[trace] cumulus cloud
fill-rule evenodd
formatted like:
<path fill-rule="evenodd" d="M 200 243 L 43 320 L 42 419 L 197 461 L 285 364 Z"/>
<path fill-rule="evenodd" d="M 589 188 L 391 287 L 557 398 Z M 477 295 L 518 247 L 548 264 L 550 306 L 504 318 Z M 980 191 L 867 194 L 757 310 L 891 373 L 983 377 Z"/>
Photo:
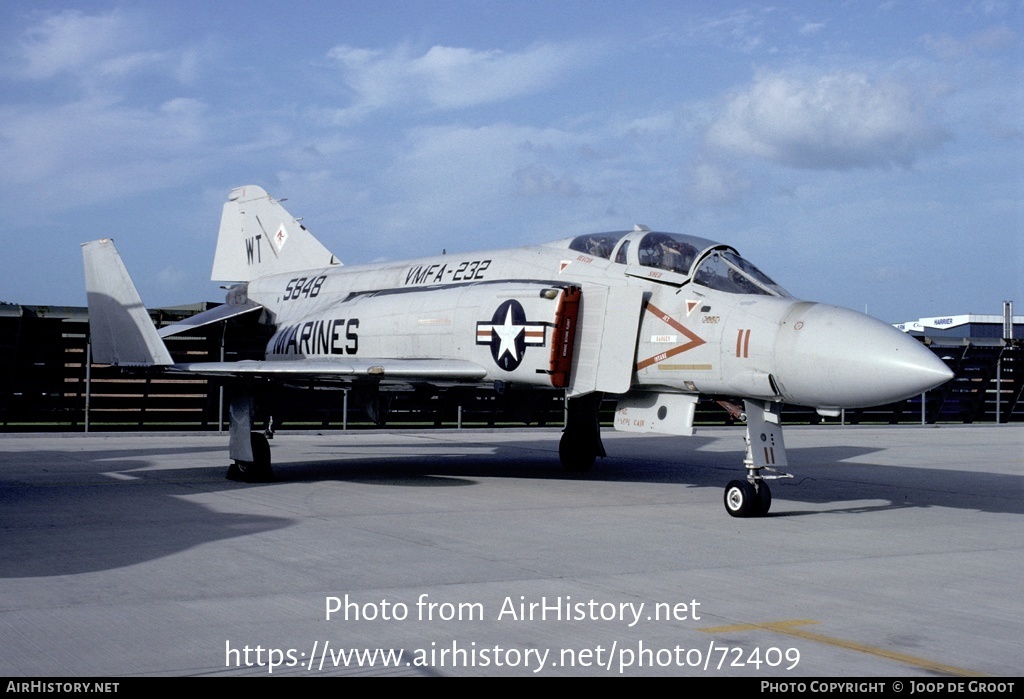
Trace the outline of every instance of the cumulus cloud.
<path fill-rule="evenodd" d="M 735 154 L 756 157 L 797 168 L 832 170 L 867 168 L 909 167 L 916 159 L 949 138 L 935 121 L 928 100 L 908 87 L 894 80 L 873 81 L 862 73 L 837 72 L 812 78 L 775 73 L 760 76 L 750 88 L 732 97 L 708 131 L 707 138 L 712 145 Z"/>
<path fill-rule="evenodd" d="M 343 119 L 358 118 L 379 109 L 409 104 L 421 104 L 444 111 L 503 101 L 547 89 L 584 61 L 588 51 L 579 45 L 559 44 L 538 44 L 519 52 L 485 51 L 457 47 L 435 46 L 422 55 L 414 55 L 410 48 L 405 46 L 390 50 L 371 50 L 343 45 L 331 49 L 327 55 L 341 68 L 343 81 L 354 95 L 353 105 L 338 112 L 337 117 Z"/>

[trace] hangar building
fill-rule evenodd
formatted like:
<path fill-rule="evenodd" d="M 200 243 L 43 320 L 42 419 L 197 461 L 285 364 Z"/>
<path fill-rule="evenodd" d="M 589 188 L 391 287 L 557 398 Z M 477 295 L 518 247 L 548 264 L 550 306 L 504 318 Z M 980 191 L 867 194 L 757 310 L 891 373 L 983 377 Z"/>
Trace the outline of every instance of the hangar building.
<path fill-rule="evenodd" d="M 917 337 L 927 337 L 937 340 L 954 339 L 960 341 L 966 340 L 978 342 L 986 340 L 1020 339 L 1024 338 L 1024 316 L 1012 316 L 1012 332 L 1007 332 L 1006 320 L 1003 316 L 966 314 L 958 315 L 940 316 L 895 324 L 897 328 Z"/>

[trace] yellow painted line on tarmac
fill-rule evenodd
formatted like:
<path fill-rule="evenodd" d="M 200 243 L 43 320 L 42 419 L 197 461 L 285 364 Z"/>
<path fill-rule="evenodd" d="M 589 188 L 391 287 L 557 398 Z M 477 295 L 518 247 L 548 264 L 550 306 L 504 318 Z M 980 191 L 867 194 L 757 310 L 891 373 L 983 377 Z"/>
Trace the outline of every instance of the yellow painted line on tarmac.
<path fill-rule="evenodd" d="M 698 630 L 708 633 L 724 633 L 740 631 L 767 630 L 784 635 L 855 651 L 899 662 L 920 668 L 948 675 L 969 677 L 976 676 L 985 676 L 981 673 L 936 662 L 912 655 L 891 651 L 878 647 L 832 637 L 805 630 L 799 627 L 820 623 L 813 620 L 788 620 L 758 624 L 748 624 L 732 625 L 704 628 Z"/>

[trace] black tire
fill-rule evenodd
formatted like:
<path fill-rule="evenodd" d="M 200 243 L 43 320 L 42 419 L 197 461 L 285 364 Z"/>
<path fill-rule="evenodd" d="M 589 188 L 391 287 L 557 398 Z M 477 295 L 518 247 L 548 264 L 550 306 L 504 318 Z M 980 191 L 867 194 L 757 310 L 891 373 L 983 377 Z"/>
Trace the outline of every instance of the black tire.
<path fill-rule="evenodd" d="M 760 515 L 761 501 L 759 496 L 753 485 L 747 481 L 734 480 L 727 485 L 724 492 L 724 502 L 725 508 L 730 515 L 734 517 L 745 518 Z"/>
<path fill-rule="evenodd" d="M 567 471 L 577 473 L 583 473 L 591 470 L 596 462 L 597 452 L 593 445 L 587 444 L 585 440 L 571 439 L 569 433 L 564 432 L 560 440 L 559 449 L 559 455 L 562 466 Z"/>
<path fill-rule="evenodd" d="M 766 516 L 770 509 L 772 501 L 772 495 L 767 483 L 762 479 L 758 484 L 757 490 L 758 492 L 759 507 L 757 516 Z"/>
<path fill-rule="evenodd" d="M 227 474 L 228 479 L 250 483 L 271 481 L 273 476 L 269 443 L 265 435 L 260 432 L 251 432 L 251 445 L 253 456 L 253 462 L 236 460 L 229 468 Z"/>

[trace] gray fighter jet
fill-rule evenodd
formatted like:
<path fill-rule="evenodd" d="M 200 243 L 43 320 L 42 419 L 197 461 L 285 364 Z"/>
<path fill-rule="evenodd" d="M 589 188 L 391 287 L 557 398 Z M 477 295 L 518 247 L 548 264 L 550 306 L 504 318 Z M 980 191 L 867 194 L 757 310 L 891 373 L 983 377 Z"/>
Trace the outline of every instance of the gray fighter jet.
<path fill-rule="evenodd" d="M 565 392 L 567 420 L 559 447 L 560 461 L 569 470 L 588 470 L 604 452 L 597 413 L 603 396 L 616 396 L 615 430 L 690 436 L 699 396 L 712 397 L 746 422 L 745 477 L 728 483 L 723 502 L 733 517 L 763 516 L 771 505 L 768 479 L 783 477 L 787 461 L 780 418 L 782 402 L 816 407 L 822 414 L 898 401 L 938 386 L 953 377 L 949 369 L 919 342 L 881 321 L 847 309 L 795 299 L 730 246 L 688 235 L 652 231 L 639 224 L 629 231 L 589 234 L 532 247 L 458 254 L 375 265 L 345 266 L 260 186 L 234 188 L 223 209 L 212 279 L 231 282 L 225 305 L 156 331 L 111 239 L 83 244 L 94 362 L 227 378 L 232 384 L 229 477 L 260 481 L 271 477 L 270 450 L 264 433 L 253 430 L 256 386 L 263 382 L 321 381 L 347 384 L 369 396 L 383 384 L 475 385 Z M 260 361 L 173 363 L 161 337 L 254 311 L 275 330 Z"/>

